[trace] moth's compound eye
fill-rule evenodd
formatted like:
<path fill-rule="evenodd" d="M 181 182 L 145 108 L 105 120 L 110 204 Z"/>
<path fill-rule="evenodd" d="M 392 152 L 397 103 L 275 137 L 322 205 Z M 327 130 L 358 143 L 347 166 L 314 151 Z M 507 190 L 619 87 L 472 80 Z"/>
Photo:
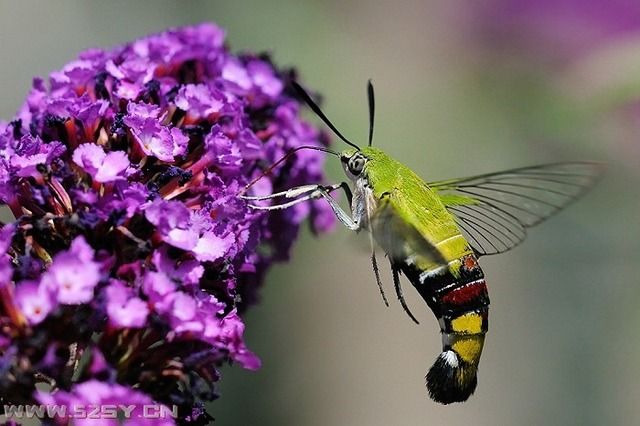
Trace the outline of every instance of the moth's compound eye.
<path fill-rule="evenodd" d="M 365 158 L 360 155 L 356 154 L 354 155 L 353 155 L 348 164 L 349 172 L 355 176 L 359 175 L 362 171 L 364 167 L 365 162 Z"/>

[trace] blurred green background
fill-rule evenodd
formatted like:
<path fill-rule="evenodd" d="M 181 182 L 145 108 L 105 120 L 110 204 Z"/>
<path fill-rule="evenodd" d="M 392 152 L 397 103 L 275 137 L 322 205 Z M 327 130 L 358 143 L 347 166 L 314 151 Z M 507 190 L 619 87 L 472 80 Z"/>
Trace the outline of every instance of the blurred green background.
<path fill-rule="evenodd" d="M 368 77 L 375 81 L 378 110 L 375 143 L 428 179 L 434 180 L 552 161 L 591 159 L 608 162 L 608 174 L 592 192 L 557 217 L 532 231 L 526 244 L 509 253 L 482 259 L 492 301 L 490 328 L 480 368 L 478 392 L 466 403 L 440 407 L 427 398 L 423 376 L 441 349 L 436 322 L 407 282 L 404 293 L 422 325 L 413 325 L 396 302 L 388 310 L 379 298 L 366 250 L 346 229 L 316 239 L 306 231 L 296 246 L 292 260 L 271 270 L 259 304 L 247 314 L 247 343 L 263 360 L 264 367 L 256 373 L 226 367 L 220 386 L 222 397 L 212 408 L 219 425 L 377 425 L 472 424 L 565 425 L 637 424 L 640 417 L 640 284 L 638 264 L 640 257 L 640 38 L 632 2 L 583 0 L 539 1 L 495 0 L 472 5 L 463 1 L 257 1 L 52 1 L 0 1 L 0 118 L 9 120 L 20 105 L 35 75 L 45 76 L 90 46 L 106 47 L 173 26 L 210 20 L 226 28 L 232 50 L 272 51 L 277 64 L 296 66 L 306 84 L 325 95 L 324 109 L 342 131 L 357 141 L 365 140 L 367 131 L 365 84 Z M 338 164 L 327 168 L 333 180 L 343 179 Z M 600 13 L 597 4 L 605 5 L 607 13 Z"/>

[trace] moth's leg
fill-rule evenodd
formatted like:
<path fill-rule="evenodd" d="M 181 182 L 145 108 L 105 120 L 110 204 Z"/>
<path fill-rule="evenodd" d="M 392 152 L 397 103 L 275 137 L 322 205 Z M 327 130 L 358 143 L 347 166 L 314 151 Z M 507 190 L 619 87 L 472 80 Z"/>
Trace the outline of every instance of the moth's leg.
<path fill-rule="evenodd" d="M 375 249 L 374 236 L 371 221 L 368 219 L 372 217 L 371 207 L 367 201 L 366 203 L 366 197 L 362 197 L 362 191 L 360 191 L 361 196 L 359 198 L 360 202 L 364 202 L 364 206 L 367 228 L 368 228 L 369 240 L 371 251 L 371 261 L 377 285 L 383 301 L 388 308 L 389 305 L 384 290 L 380 275 Z M 358 215 L 358 211 L 362 212 L 362 208 L 358 209 L 358 206 L 353 206 L 353 211 L 352 215 L 354 216 Z"/>
<path fill-rule="evenodd" d="M 261 196 L 248 196 L 242 195 L 238 197 L 240 198 L 252 201 L 258 201 L 276 198 L 283 196 L 286 198 L 294 198 L 307 193 L 315 191 L 322 187 L 322 185 L 315 184 L 311 185 L 304 185 L 296 187 L 283 191 L 267 195 Z M 330 192 L 336 189 L 342 184 L 336 184 L 328 187 Z"/>
<path fill-rule="evenodd" d="M 347 213 L 329 193 L 325 188 L 334 188 L 332 189 L 342 188 L 349 199 L 351 198 L 351 192 L 348 186 L 344 181 L 342 183 L 333 185 L 328 187 L 322 187 L 317 190 L 322 197 L 326 199 L 337 218 L 344 225 L 351 230 L 355 231 L 359 231 L 361 228 L 360 222 L 353 219 L 350 214 Z"/>
<path fill-rule="evenodd" d="M 298 196 L 310 192 L 310 194 L 285 203 L 275 205 L 267 206 L 250 205 L 251 208 L 259 210 L 279 210 L 288 208 L 302 202 L 322 197 L 326 199 L 339 221 L 351 230 L 358 231 L 360 227 L 359 223 L 353 220 L 349 214 L 342 209 L 342 208 L 329 193 L 341 187 L 345 191 L 347 198 L 351 199 L 351 193 L 349 187 L 344 181 L 340 183 L 326 186 L 320 185 L 307 185 L 290 189 L 291 190 L 265 196 L 251 197 L 241 196 L 242 198 L 252 200 L 264 200 L 283 196 L 287 198 Z"/>
<path fill-rule="evenodd" d="M 371 245 L 372 250 L 371 255 L 371 260 L 374 273 L 379 290 L 384 302 L 388 308 L 389 304 L 384 291 L 381 280 L 377 261 L 375 251 L 373 240 L 371 233 L 369 233 L 369 237 Z"/>
<path fill-rule="evenodd" d="M 276 210 L 280 210 L 288 208 L 300 203 L 306 201 L 319 198 L 319 194 L 312 193 L 306 196 L 290 201 L 285 203 L 267 206 L 262 206 L 251 204 L 249 204 L 249 207 L 256 210 L 265 210 L 269 211 Z"/>
<path fill-rule="evenodd" d="M 404 298 L 400 282 L 399 269 L 392 261 L 391 263 L 392 273 L 393 275 L 394 287 L 398 298 L 404 310 L 411 319 L 417 324 L 420 324 L 415 317 L 411 312 L 408 307 Z"/>
<path fill-rule="evenodd" d="M 316 199 L 321 197 L 320 190 L 324 191 L 331 192 L 341 187 L 342 184 L 337 184 L 326 186 L 314 184 L 316 185 L 305 185 L 297 187 L 284 191 L 272 194 L 261 196 L 238 196 L 240 198 L 251 201 L 259 201 L 277 198 L 279 197 L 294 198 L 310 192 L 310 194 L 285 203 L 266 206 L 262 206 L 251 204 L 249 206 L 254 209 L 261 210 L 279 210 L 288 208 L 305 201 Z"/>
<path fill-rule="evenodd" d="M 305 201 L 322 197 L 326 199 L 338 219 L 342 223 L 348 228 L 352 230 L 357 231 L 361 229 L 360 220 L 356 221 L 346 212 L 342 208 L 329 193 L 339 188 L 343 190 L 350 206 L 352 206 L 353 196 L 352 192 L 348 184 L 344 181 L 340 183 L 328 186 L 316 185 L 306 185 L 293 188 L 276 193 L 263 196 L 240 196 L 240 198 L 253 201 L 259 201 L 281 197 L 290 198 L 296 197 L 306 193 L 312 192 L 305 196 L 289 202 L 277 205 L 265 206 L 250 205 L 251 208 L 262 210 L 276 210 L 285 209 Z M 380 293 L 386 306 L 389 306 L 382 284 L 375 252 L 372 233 L 370 231 L 369 236 L 372 250 L 371 259 L 374 272 Z"/>
<path fill-rule="evenodd" d="M 329 194 L 324 194 L 325 197 L 334 211 L 339 220 L 349 228 L 353 230 L 358 231 L 361 227 L 361 220 L 356 221 L 344 212 L 337 203 Z M 379 271 L 378 263 L 376 258 L 372 232 L 369 232 L 369 237 L 372 251 L 371 256 L 372 265 L 377 284 L 382 298 L 386 306 L 389 306 L 382 284 Z M 343 182 L 339 185 L 343 190 L 351 206 L 353 197 L 350 188 L 346 182 Z M 352 208 L 352 215 L 355 216 L 355 215 Z M 339 212 L 335 211 L 339 208 Z"/>

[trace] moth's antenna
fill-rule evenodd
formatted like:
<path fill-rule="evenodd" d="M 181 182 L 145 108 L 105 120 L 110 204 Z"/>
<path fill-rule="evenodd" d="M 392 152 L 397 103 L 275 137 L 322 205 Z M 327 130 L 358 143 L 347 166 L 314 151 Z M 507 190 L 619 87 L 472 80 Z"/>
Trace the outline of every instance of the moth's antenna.
<path fill-rule="evenodd" d="M 339 153 L 328 148 L 320 146 L 314 146 L 308 145 L 306 146 L 300 146 L 290 150 L 281 158 L 274 163 L 269 167 L 262 172 L 259 176 L 254 179 L 241 190 L 237 195 L 244 195 L 248 189 L 252 187 L 255 183 L 272 172 L 274 168 L 286 160 L 298 151 L 306 149 L 315 150 L 325 152 L 340 157 Z"/>
<path fill-rule="evenodd" d="M 374 128 L 375 110 L 375 106 L 374 89 L 371 80 L 368 80 L 367 90 L 369 111 L 369 131 L 368 146 L 372 145 L 373 136 Z"/>
<path fill-rule="evenodd" d="M 351 142 L 341 134 L 321 110 L 317 104 L 313 100 L 309 95 L 296 81 L 292 81 L 292 85 L 313 111 L 314 113 L 318 115 L 331 130 L 341 139 L 346 143 L 360 151 L 360 148 L 355 144 Z"/>

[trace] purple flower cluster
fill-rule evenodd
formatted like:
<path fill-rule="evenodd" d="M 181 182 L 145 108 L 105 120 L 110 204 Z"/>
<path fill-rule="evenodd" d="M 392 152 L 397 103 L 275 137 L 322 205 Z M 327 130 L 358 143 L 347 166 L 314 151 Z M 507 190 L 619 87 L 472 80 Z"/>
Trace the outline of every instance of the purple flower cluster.
<path fill-rule="evenodd" d="M 16 216 L 14 222 L 0 225 L 0 399 L 5 403 L 46 403 L 152 401 L 179 409 L 180 422 L 205 423 L 208 418 L 201 403 L 214 399 L 218 366 L 231 361 L 253 371 L 261 364 L 243 341 L 244 324 L 240 314 L 255 300 L 265 272 L 274 261 L 286 260 L 302 221 L 310 216 L 313 231 L 325 231 L 333 226 L 333 215 L 323 202 L 306 203 L 276 214 L 258 213 L 236 196 L 243 187 L 291 149 L 303 145 L 323 145 L 329 140 L 299 116 L 300 103 L 289 86 L 294 72 L 276 69 L 267 56 L 233 55 L 225 48 L 223 31 L 210 23 L 158 33 L 109 51 L 88 50 L 45 81 L 36 79 L 25 103 L 13 121 L 0 124 L 0 201 Z M 256 183 L 256 192 L 265 193 L 323 180 L 323 156 L 316 151 L 301 151 Z M 35 391 L 38 382 L 45 382 L 50 391 Z"/>

